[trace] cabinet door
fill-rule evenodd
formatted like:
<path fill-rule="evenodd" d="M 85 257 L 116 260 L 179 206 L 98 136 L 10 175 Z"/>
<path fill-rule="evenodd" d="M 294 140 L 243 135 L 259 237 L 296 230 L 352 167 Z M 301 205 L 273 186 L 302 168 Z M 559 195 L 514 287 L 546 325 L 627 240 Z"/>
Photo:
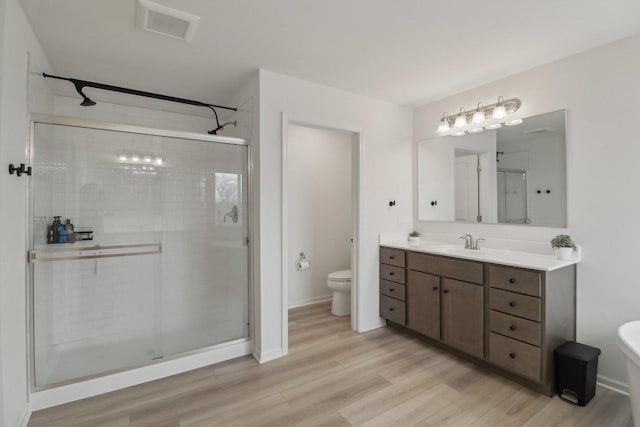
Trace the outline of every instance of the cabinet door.
<path fill-rule="evenodd" d="M 436 339 L 440 339 L 440 277 L 428 274 L 410 270 L 408 273 L 408 281 L 406 285 L 407 326 L 411 329 L 422 334 Z"/>
<path fill-rule="evenodd" d="M 483 357 L 483 286 L 442 278 L 442 334 L 443 342 L 475 356 Z"/>

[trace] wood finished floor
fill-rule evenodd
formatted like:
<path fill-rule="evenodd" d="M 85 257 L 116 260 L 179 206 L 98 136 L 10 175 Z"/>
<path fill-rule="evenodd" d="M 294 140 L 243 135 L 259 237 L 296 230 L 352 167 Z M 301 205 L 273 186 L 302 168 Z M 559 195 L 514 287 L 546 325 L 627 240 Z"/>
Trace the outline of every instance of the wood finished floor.
<path fill-rule="evenodd" d="M 191 426 L 468 426 L 583 426 L 632 427 L 629 398 L 600 387 L 593 401 L 587 407 L 578 407 L 561 400 L 540 395 L 395 330 L 384 328 L 358 335 L 349 329 L 349 319 L 331 316 L 329 303 L 321 303 L 290 311 L 289 355 L 260 366 L 249 356 L 96 397 L 36 412 L 31 416 L 30 427 L 84 426 L 99 427 L 138 426 L 158 427 Z"/>

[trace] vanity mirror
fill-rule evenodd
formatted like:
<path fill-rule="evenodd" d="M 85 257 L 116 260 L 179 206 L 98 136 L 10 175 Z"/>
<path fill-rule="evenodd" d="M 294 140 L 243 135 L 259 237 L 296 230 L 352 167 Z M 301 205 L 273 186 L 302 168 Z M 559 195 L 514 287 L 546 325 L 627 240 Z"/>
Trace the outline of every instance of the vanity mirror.
<path fill-rule="evenodd" d="M 566 204 L 566 168 L 565 109 L 526 118 L 519 124 L 462 136 L 444 136 L 418 142 L 417 148 L 418 166 L 418 219 L 428 221 L 471 222 L 563 227 L 567 225 Z"/>

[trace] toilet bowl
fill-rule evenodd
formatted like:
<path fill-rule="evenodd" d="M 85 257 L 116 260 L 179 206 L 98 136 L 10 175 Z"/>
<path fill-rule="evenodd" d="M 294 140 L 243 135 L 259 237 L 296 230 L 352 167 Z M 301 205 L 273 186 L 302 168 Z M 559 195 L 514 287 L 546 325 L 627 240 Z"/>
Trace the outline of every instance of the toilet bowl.
<path fill-rule="evenodd" d="M 351 304 L 351 300 L 350 296 L 351 290 L 351 270 L 343 270 L 339 271 L 333 272 L 327 276 L 327 285 L 333 292 L 331 313 L 337 316 L 345 316 L 350 314 Z"/>
<path fill-rule="evenodd" d="M 628 380 L 633 419 L 635 425 L 640 425 L 640 321 L 632 321 L 621 326 L 618 330 L 618 342 L 620 347 L 625 355 Z"/>

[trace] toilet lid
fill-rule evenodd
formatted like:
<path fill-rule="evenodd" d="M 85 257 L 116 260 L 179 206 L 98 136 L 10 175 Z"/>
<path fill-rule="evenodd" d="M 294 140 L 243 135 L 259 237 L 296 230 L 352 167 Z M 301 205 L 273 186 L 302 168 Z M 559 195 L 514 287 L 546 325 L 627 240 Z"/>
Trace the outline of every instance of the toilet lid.
<path fill-rule="evenodd" d="M 351 280 L 351 270 L 343 270 L 339 271 L 333 272 L 328 275 L 328 279 L 336 281 L 344 281 Z"/>

